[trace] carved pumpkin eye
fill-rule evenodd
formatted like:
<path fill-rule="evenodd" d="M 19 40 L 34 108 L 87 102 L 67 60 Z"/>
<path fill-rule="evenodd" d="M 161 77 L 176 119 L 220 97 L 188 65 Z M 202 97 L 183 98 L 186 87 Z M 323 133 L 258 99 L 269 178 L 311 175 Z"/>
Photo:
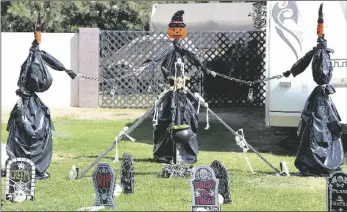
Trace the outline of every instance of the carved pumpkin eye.
<path fill-rule="evenodd" d="M 175 28 L 173 28 L 173 31 L 175 31 Z"/>

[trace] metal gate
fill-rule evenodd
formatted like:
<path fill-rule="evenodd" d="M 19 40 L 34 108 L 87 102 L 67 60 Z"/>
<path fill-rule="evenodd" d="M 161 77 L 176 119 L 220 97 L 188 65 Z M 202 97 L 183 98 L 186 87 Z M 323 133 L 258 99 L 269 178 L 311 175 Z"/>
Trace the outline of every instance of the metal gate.
<path fill-rule="evenodd" d="M 203 63 L 213 71 L 232 77 L 245 80 L 256 80 L 265 78 L 265 31 L 255 31 L 253 32 L 194 32 L 188 33 L 187 37 L 183 42 L 184 47 L 197 54 Z M 101 59 L 100 76 L 107 79 L 117 78 L 133 71 L 147 59 L 151 58 L 163 51 L 171 42 L 165 32 L 120 31 L 101 31 Z M 133 76 L 116 82 L 110 81 L 100 83 L 99 89 L 100 93 L 100 99 L 99 103 L 100 107 L 126 108 L 147 108 L 152 104 L 156 97 L 163 89 L 156 85 L 165 83 L 160 68 L 160 64 L 157 64 L 155 72 L 151 73 L 148 69 L 137 76 Z M 186 61 L 187 71 L 195 71 L 194 83 L 188 86 L 202 95 L 211 107 L 222 106 L 264 106 L 265 102 L 265 83 L 258 84 L 253 87 L 254 97 L 255 100 L 251 103 L 246 100 L 248 92 L 248 86 L 244 85 L 221 78 L 217 76 L 214 78 L 208 75 L 204 75 L 198 70 Z"/>

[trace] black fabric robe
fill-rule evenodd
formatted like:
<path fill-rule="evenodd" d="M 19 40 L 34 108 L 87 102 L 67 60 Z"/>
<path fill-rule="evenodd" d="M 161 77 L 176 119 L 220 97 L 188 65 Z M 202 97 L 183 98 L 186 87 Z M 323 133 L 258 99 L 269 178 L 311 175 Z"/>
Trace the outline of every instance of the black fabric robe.
<path fill-rule="evenodd" d="M 35 92 L 43 92 L 49 89 L 53 80 L 46 66 L 47 65 L 55 70 L 64 71 L 73 79 L 77 76 L 71 70 L 67 70 L 62 63 L 49 54 L 40 50 L 38 45 L 34 44 L 29 50 L 29 55 L 23 64 L 22 63 L 19 79 L 17 84 L 19 87 L 16 92 L 20 99 L 11 111 L 7 126 L 7 130 L 9 133 L 7 141 L 7 152 L 10 158 L 23 157 L 31 160 L 34 162 L 36 169 L 36 174 L 38 177 L 46 175 L 46 171 L 51 163 L 52 153 L 52 131 L 54 128 L 51 120 L 49 108 L 42 102 Z"/>
<path fill-rule="evenodd" d="M 337 110 L 329 95 L 335 93 L 335 89 L 328 83 L 331 81 L 333 68 L 329 53 L 333 53 L 332 49 L 327 48 L 327 41 L 322 38 L 318 38 L 318 44 L 302 58 L 294 64 L 290 71 L 294 77 L 303 72 L 308 66 L 312 59 L 312 72 L 314 80 L 318 85 L 309 96 L 301 115 L 301 123 L 299 126 L 298 132 L 301 142 L 294 165 L 298 168 L 302 175 L 325 175 L 341 169 L 343 164 L 344 156 L 341 139 L 342 132 L 340 122 L 341 120 Z"/>
<path fill-rule="evenodd" d="M 153 153 L 155 161 L 163 163 L 193 163 L 197 161 L 198 145 L 197 136 L 198 122 L 198 118 L 196 110 L 185 92 L 181 90 L 169 91 L 163 98 L 163 102 L 157 106 L 158 110 L 158 122 L 153 131 L 154 148 Z M 185 49 L 181 44 L 179 40 L 175 39 L 167 49 L 155 58 L 144 62 L 145 66 L 151 64 L 151 68 L 154 69 L 154 64 L 162 59 L 161 69 L 166 82 L 172 86 L 174 82 L 170 80 L 169 77 L 175 76 L 175 69 L 174 64 L 178 58 L 186 58 L 191 64 L 209 74 L 212 73 L 199 60 L 195 54 Z M 172 129 L 173 126 L 181 126 L 180 129 Z M 176 149 L 178 150 L 176 155 Z"/>

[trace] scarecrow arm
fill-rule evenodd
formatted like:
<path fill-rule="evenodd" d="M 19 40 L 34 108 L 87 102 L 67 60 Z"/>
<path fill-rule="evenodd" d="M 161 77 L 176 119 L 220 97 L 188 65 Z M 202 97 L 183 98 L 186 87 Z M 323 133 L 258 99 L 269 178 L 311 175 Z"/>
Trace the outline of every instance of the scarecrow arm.
<path fill-rule="evenodd" d="M 76 74 L 71 70 L 66 69 L 63 64 L 51 55 L 48 53 L 44 51 L 40 51 L 41 53 L 42 58 L 45 63 L 53 69 L 59 71 L 65 71 L 73 80 L 76 76 Z"/>
<path fill-rule="evenodd" d="M 291 73 L 294 77 L 295 77 L 305 71 L 308 66 L 310 63 L 312 59 L 315 52 L 315 48 L 307 53 L 293 65 L 291 69 L 283 73 L 285 77 L 289 77 Z"/>
<path fill-rule="evenodd" d="M 204 65 L 202 63 L 197 57 L 195 54 L 187 50 L 185 50 L 185 54 L 189 62 L 193 65 L 198 68 L 201 68 L 202 71 L 207 74 L 215 76 L 213 73 L 215 73 L 209 69 Z"/>

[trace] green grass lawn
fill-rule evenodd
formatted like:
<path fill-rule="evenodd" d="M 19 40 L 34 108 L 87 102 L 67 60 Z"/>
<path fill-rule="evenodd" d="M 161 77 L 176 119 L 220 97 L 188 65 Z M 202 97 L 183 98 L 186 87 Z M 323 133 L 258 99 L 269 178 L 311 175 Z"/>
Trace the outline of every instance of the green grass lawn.
<path fill-rule="evenodd" d="M 35 201 L 31 202 L 17 203 L 4 202 L 3 210 L 50 211 L 75 210 L 93 205 L 95 197 L 91 175 L 95 168 L 88 173 L 86 177 L 79 180 L 71 181 L 67 177 L 71 166 L 75 165 L 81 169 L 86 167 L 112 143 L 114 136 L 130 121 L 122 120 L 74 120 L 67 117 L 53 119 L 55 126 L 53 152 L 53 159 L 49 171 L 52 177 L 46 181 L 37 181 Z M 230 135 L 227 131 L 221 132 L 223 127 L 219 125 L 219 131 L 213 135 L 206 133 L 199 139 L 205 146 L 198 156 L 198 165 L 209 165 L 215 160 L 221 160 L 229 170 L 231 185 L 232 204 L 221 205 L 222 211 L 241 210 L 294 211 L 326 211 L 326 187 L 324 178 L 318 178 L 282 177 L 272 176 L 273 170 L 269 167 L 253 153 L 247 153 L 254 169 L 257 173 L 253 174 L 249 171 L 248 167 L 241 153 L 224 150 L 223 145 L 230 140 L 226 135 Z M 138 141 L 133 143 L 129 141 L 122 141 L 119 145 L 120 157 L 124 153 L 132 153 L 135 163 L 135 193 L 131 195 L 123 194 L 115 199 L 117 206 L 116 210 L 123 211 L 137 211 L 141 210 L 152 211 L 174 210 L 187 211 L 191 210 L 191 190 L 188 178 L 174 178 L 166 179 L 158 177 L 162 168 L 161 164 L 151 162 L 153 145 L 150 140 L 152 133 L 150 126 L 140 128 L 141 132 L 134 132 L 134 135 L 147 134 L 141 142 L 142 137 L 135 137 Z M 280 161 L 286 161 L 291 172 L 296 172 L 293 163 L 295 158 L 291 156 L 277 156 L 270 154 L 263 155 L 278 167 Z M 117 184 L 119 183 L 120 163 L 113 163 L 115 152 L 113 151 L 100 162 L 108 162 L 112 165 L 117 176 Z M 2 142 L 5 143 L 7 136 L 5 120 L 3 118 L 2 133 Z M 219 145 L 221 151 L 210 150 L 207 145 Z M 4 198 L 5 182 L 2 178 L 2 198 Z"/>

